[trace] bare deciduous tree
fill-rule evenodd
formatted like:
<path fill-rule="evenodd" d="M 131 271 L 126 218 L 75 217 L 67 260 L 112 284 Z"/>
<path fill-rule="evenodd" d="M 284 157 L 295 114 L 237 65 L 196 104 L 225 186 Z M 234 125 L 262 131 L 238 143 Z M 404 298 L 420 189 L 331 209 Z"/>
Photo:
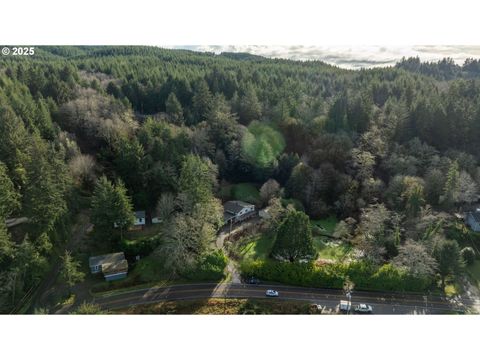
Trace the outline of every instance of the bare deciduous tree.
<path fill-rule="evenodd" d="M 156 215 L 158 219 L 162 221 L 166 221 L 170 219 L 174 212 L 175 208 L 175 196 L 171 193 L 163 193 L 160 197 L 157 203 L 156 210 Z"/>
<path fill-rule="evenodd" d="M 95 172 L 96 164 L 94 157 L 90 155 L 79 154 L 72 158 L 69 164 L 70 171 L 73 177 L 78 184 L 83 185 L 90 185 L 94 184 L 96 180 L 96 176 Z"/>
<path fill-rule="evenodd" d="M 101 140 L 111 144 L 120 137 L 130 135 L 136 127 L 136 123 L 133 119 L 132 111 L 128 109 L 119 101 L 109 96 L 105 96 L 92 89 L 80 89 L 77 98 L 63 105 L 59 110 L 59 114 L 62 120 L 61 124 L 63 128 L 81 135 L 88 139 L 90 144 L 95 145 L 95 143 Z"/>
<path fill-rule="evenodd" d="M 279 193 L 280 190 L 280 186 L 277 181 L 273 179 L 269 179 L 264 183 L 260 189 L 260 196 L 263 203 L 265 204 Z"/>
<path fill-rule="evenodd" d="M 413 276 L 430 276 L 435 274 L 435 270 L 437 267 L 437 261 L 429 254 L 424 246 L 409 239 L 403 246 L 400 246 L 398 256 L 394 258 L 393 263 L 398 266 L 406 268 Z"/>
<path fill-rule="evenodd" d="M 472 178 L 469 173 L 465 171 L 461 171 L 459 175 L 458 184 L 458 192 L 457 201 L 460 202 L 471 203 L 477 200 L 479 195 L 478 188 L 477 184 Z"/>

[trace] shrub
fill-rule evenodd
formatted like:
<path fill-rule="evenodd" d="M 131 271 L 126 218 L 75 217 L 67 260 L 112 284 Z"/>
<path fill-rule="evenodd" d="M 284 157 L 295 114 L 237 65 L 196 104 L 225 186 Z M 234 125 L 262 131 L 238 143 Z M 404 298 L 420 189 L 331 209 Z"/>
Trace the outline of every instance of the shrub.
<path fill-rule="evenodd" d="M 197 262 L 196 266 L 186 270 L 181 275 L 186 278 L 191 280 L 200 281 L 216 281 L 221 280 L 224 276 L 224 270 L 227 264 L 227 258 L 221 250 L 217 250 L 212 252 L 205 255 Z"/>
<path fill-rule="evenodd" d="M 466 247 L 461 250 L 461 254 L 462 258 L 468 266 L 474 263 L 476 256 L 474 249 L 471 247 Z"/>
<path fill-rule="evenodd" d="M 291 263 L 268 260 L 256 260 L 258 261 L 244 262 L 241 266 L 241 270 L 244 277 L 257 277 L 269 281 L 275 281 L 295 285 L 312 287 L 331 288 L 342 288 L 345 280 L 347 277 L 353 281 L 356 289 L 370 290 L 423 291 L 432 284 L 432 280 L 427 278 L 419 278 L 409 275 L 406 271 L 389 264 L 378 266 L 368 262 L 361 261 L 348 264 L 333 264 L 315 265 L 312 263 Z"/>

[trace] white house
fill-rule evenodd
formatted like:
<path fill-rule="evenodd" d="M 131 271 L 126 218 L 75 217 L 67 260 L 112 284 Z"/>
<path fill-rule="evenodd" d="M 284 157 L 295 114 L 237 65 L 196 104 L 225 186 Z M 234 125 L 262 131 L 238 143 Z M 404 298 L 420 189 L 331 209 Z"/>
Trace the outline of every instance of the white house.
<path fill-rule="evenodd" d="M 251 204 L 241 201 L 227 201 L 224 205 L 224 219 L 225 223 L 235 223 L 243 221 L 255 215 L 255 205 Z"/>
<path fill-rule="evenodd" d="M 478 208 L 475 210 L 467 213 L 466 219 L 466 223 L 470 226 L 472 230 L 476 232 L 480 232 L 480 208 Z"/>
<path fill-rule="evenodd" d="M 144 226 L 146 223 L 146 215 L 145 211 L 135 211 L 134 214 L 134 222 L 133 226 Z M 114 223 L 114 227 L 117 228 L 118 228 L 118 224 L 116 223 Z"/>
<path fill-rule="evenodd" d="M 144 226 L 146 223 L 146 215 L 145 211 L 136 211 L 135 214 L 134 226 Z"/>

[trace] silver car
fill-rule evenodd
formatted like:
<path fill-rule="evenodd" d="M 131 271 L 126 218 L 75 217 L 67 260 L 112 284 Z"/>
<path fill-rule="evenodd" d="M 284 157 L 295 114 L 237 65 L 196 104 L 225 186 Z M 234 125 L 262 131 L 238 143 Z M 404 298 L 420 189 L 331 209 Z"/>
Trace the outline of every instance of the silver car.
<path fill-rule="evenodd" d="M 266 291 L 266 296 L 271 297 L 278 297 L 279 295 L 278 291 L 272 290 L 270 289 Z"/>
<path fill-rule="evenodd" d="M 354 309 L 355 312 L 360 313 L 368 313 L 368 314 L 373 312 L 373 310 L 372 306 L 365 304 L 358 304 Z"/>

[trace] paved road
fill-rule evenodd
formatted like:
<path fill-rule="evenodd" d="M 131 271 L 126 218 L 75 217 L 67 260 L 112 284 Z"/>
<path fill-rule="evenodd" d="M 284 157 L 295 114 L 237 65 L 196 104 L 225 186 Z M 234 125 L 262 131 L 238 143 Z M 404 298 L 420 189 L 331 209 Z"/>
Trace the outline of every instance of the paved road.
<path fill-rule="evenodd" d="M 346 300 L 341 290 L 307 288 L 279 285 L 253 285 L 226 283 L 222 284 L 190 284 L 134 290 L 129 291 L 118 294 L 95 298 L 94 302 L 98 304 L 104 309 L 121 309 L 136 305 L 156 303 L 167 300 L 188 300 L 212 298 L 246 298 L 250 299 L 265 298 L 265 291 L 270 288 L 279 291 L 279 300 L 300 300 L 322 305 L 334 310 L 338 305 L 340 300 Z M 441 314 L 461 310 L 459 306 L 450 302 L 443 298 L 436 296 L 406 295 L 387 293 L 366 292 L 358 291 L 352 293 L 352 305 L 367 303 L 373 306 L 375 314 Z"/>

